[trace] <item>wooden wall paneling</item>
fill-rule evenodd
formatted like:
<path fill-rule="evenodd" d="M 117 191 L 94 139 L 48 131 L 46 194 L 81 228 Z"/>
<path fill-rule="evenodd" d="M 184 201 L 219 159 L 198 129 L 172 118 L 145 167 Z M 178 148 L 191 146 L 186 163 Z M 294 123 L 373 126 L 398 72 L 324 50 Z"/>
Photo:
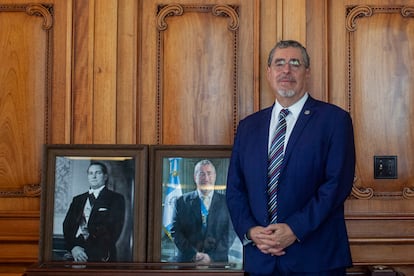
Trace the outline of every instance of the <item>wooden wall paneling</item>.
<path fill-rule="evenodd" d="M 157 19 L 166 23 L 168 28 L 159 31 L 159 62 L 158 80 L 161 84 L 158 91 L 157 110 L 158 116 L 157 120 L 158 142 L 162 144 L 175 144 L 179 143 L 188 144 L 228 144 L 232 143 L 233 132 L 238 116 L 233 112 L 233 108 L 237 107 L 236 99 L 238 99 L 237 74 L 237 57 L 239 18 L 237 12 L 237 7 L 219 6 L 217 11 L 212 5 L 177 6 L 171 5 L 161 9 Z M 162 18 L 164 8 L 166 13 L 176 12 L 176 16 Z M 223 11 L 230 19 L 220 15 Z M 163 27 L 159 24 L 159 28 Z"/>
<path fill-rule="evenodd" d="M 24 266 L 36 260 L 38 255 L 39 219 L 39 201 L 43 144 L 66 135 L 65 128 L 54 127 L 65 119 L 65 114 L 67 70 L 66 54 L 61 55 L 61 58 L 56 58 L 56 52 L 66 53 L 66 22 L 67 18 L 64 14 L 61 3 L 55 5 L 50 1 L 31 1 L 29 5 L 26 1 L 0 1 L 0 46 L 2 54 L 2 65 L 0 69 L 0 122 L 1 126 L 0 145 L 0 198 L 0 271 L 22 271 Z M 60 110 L 61 115 L 54 117 L 56 109 L 51 106 L 62 103 L 64 108 Z M 62 37 L 57 36 L 57 31 L 65 30 Z M 59 95 L 64 95 L 63 100 L 58 100 Z M 56 70 L 57 65 L 61 65 L 60 70 Z M 55 125 L 50 122 L 55 118 Z M 58 18 L 53 17 L 58 14 Z"/>
<path fill-rule="evenodd" d="M 406 104 L 413 101 L 412 92 L 414 84 L 411 79 L 414 69 L 411 59 L 414 48 L 414 43 L 410 42 L 413 38 L 414 16 L 414 9 L 393 6 L 383 7 L 358 6 L 349 11 L 347 22 L 348 35 L 349 77 L 348 93 L 350 100 L 349 108 L 354 116 L 354 122 L 355 132 L 358 138 L 356 145 L 357 149 L 357 157 L 360 162 L 357 168 L 357 179 L 359 186 L 372 188 L 373 196 L 403 196 L 403 190 L 409 191 L 414 177 L 411 172 L 413 161 L 410 153 L 414 150 L 412 146 L 414 138 L 411 133 L 412 107 Z M 398 159 L 398 179 L 374 179 L 372 162 L 375 155 L 396 155 Z"/>
<path fill-rule="evenodd" d="M 139 126 L 137 129 L 137 138 L 141 143 L 152 144 L 156 143 L 156 96 L 155 92 L 157 88 L 156 81 L 156 45 L 157 41 L 156 34 L 156 19 L 157 5 L 156 1 L 149 1 L 141 0 L 139 3 L 140 14 L 139 12 L 139 38 L 138 45 L 139 49 L 138 56 L 138 95 L 140 100 L 137 109 L 137 125 Z"/>
<path fill-rule="evenodd" d="M 52 91 L 51 99 L 48 106 L 51 119 L 48 121 L 49 127 L 49 143 L 70 143 L 71 139 L 72 93 L 72 30 L 73 3 L 72 0 L 60 1 L 53 2 L 54 11 L 53 40 Z M 39 1 L 43 3 L 46 1 Z"/>
<path fill-rule="evenodd" d="M 118 0 L 86 1 L 76 0 L 74 4 L 74 27 L 73 98 L 72 143 L 89 143 L 100 144 L 117 143 L 117 106 L 118 32 Z M 123 69 L 127 65 L 122 63 Z"/>
<path fill-rule="evenodd" d="M 20 263 L 28 264 L 34 262 L 38 256 L 39 224 L 39 216 L 38 212 L 28 211 L 16 211 L 10 210 L 6 212 L 0 212 L 0 263 Z M 0 264 L 0 271 L 2 271 L 2 265 Z"/>
<path fill-rule="evenodd" d="M 197 3 L 185 1 L 166 1 L 161 4 L 143 1 L 143 21 L 142 37 L 147 38 L 145 42 L 155 46 L 156 52 L 149 48 L 141 47 L 142 67 L 140 79 L 140 91 L 142 99 L 141 113 L 142 127 L 147 133 L 141 132 L 143 141 L 165 144 L 231 144 L 238 120 L 253 111 L 254 100 L 253 71 L 253 28 L 254 3 L 238 2 L 227 5 L 227 1 L 201 1 Z"/>
<path fill-rule="evenodd" d="M 255 3 L 253 15 L 254 20 L 253 27 L 253 54 L 252 52 L 253 58 L 253 91 L 254 95 L 253 104 L 253 111 L 260 110 L 260 99 L 261 101 L 260 93 L 260 53 L 259 55 L 260 47 L 260 28 L 261 8 L 260 1 L 256 1 Z"/>
<path fill-rule="evenodd" d="M 314 97 L 324 101 L 329 101 L 328 93 L 328 77 L 329 79 L 327 63 L 328 65 L 328 46 L 327 41 L 328 31 L 328 0 L 321 1 L 319 0 L 313 0 L 309 1 L 306 1 L 306 45 L 311 61 L 311 75 L 308 92 Z"/>
<path fill-rule="evenodd" d="M 73 119 L 73 143 L 92 143 L 99 144 L 116 143 L 117 101 L 117 54 L 118 32 L 118 0 L 84 1 L 77 0 L 74 8 L 75 18 L 74 55 L 74 81 L 73 88 L 74 94 Z"/>
<path fill-rule="evenodd" d="M 281 1 L 267 0 L 262 0 L 260 7 L 260 34 L 261 34 L 259 39 L 260 43 L 259 59 L 260 59 L 259 65 L 260 95 L 260 104 L 259 108 L 255 111 L 266 107 L 272 105 L 275 99 L 274 93 L 270 90 L 266 76 L 267 61 L 268 55 L 270 51 L 277 41 L 282 38 L 282 32 L 278 28 L 281 24 L 278 19 L 281 18 L 278 13 L 279 9 L 278 6 Z"/>
<path fill-rule="evenodd" d="M 93 79 L 94 73 L 94 55 L 93 55 L 95 35 L 94 23 L 95 5 L 95 0 L 90 0 L 86 1 L 80 0 L 73 0 L 73 52 L 72 100 L 71 143 L 84 144 L 93 143 L 93 99 L 94 83 Z"/>
<path fill-rule="evenodd" d="M 94 30 L 95 28 L 95 38 L 93 51 L 94 61 L 93 70 L 94 74 L 93 79 L 93 111 L 92 115 L 93 119 L 93 144 L 99 144 L 116 143 L 117 101 L 117 64 L 118 6 L 118 0 L 97 0 L 95 3 L 94 15 L 95 19 Z"/>
<path fill-rule="evenodd" d="M 412 155 L 413 149 L 412 122 L 412 97 L 413 83 L 410 77 L 413 73 L 412 55 L 414 51 L 413 8 L 414 1 L 330 1 L 328 2 L 329 17 L 329 31 L 328 35 L 329 47 L 329 100 L 350 111 L 354 122 L 357 157 L 356 176 L 352 195 L 346 203 L 347 224 L 354 264 L 384 264 L 400 267 L 402 272 L 408 273 L 412 272 L 414 244 L 414 228 L 411 224 L 414 218 L 413 183 L 413 176 L 410 169 L 413 164 Z M 373 155 L 398 155 L 398 179 L 375 179 L 373 175 Z"/>
<path fill-rule="evenodd" d="M 1 150 L 0 167 L 2 172 L 0 181 L 1 189 L 19 189 L 27 185 L 40 185 L 42 145 L 48 140 L 48 104 L 50 99 L 51 77 L 50 73 L 52 46 L 51 40 L 52 16 L 48 6 L 38 5 L 10 5 L 0 6 L 0 18 L 2 27 L 0 32 L 1 50 L 3 54 L 0 72 L 0 117 L 1 131 L 0 140 Z M 20 191 L 15 194 L 11 191 L 10 195 L 20 195 Z"/>
<path fill-rule="evenodd" d="M 336 1 L 328 0 L 327 9 L 328 17 L 327 42 L 327 50 L 328 54 L 327 67 L 329 77 L 328 80 L 328 94 L 327 96 L 330 102 L 339 106 L 349 111 L 349 102 L 347 92 L 347 63 L 346 40 L 346 30 L 345 26 L 346 14 L 344 1 Z"/>
<path fill-rule="evenodd" d="M 138 52 L 138 14 L 139 2 L 135 0 L 118 0 L 118 34 L 117 57 L 117 77 L 116 116 L 116 141 L 120 144 L 129 144 L 140 143 L 137 140 L 137 130 L 140 127 L 137 123 L 137 108 L 139 99 L 137 96 L 137 70 L 139 61 L 137 56 Z"/>
<path fill-rule="evenodd" d="M 306 9 L 307 7 L 306 0 L 283 0 L 282 11 L 282 23 L 281 21 L 282 35 L 283 39 L 293 39 L 298 41 L 306 45 L 307 38 L 306 27 Z"/>
<path fill-rule="evenodd" d="M 239 40 L 238 48 L 236 53 L 237 61 L 237 76 L 235 76 L 238 90 L 235 109 L 236 114 L 233 115 L 236 120 L 235 124 L 233 128 L 237 127 L 238 121 L 257 110 L 258 110 L 260 97 L 260 86 L 258 77 L 260 73 L 259 62 L 260 40 L 261 36 L 260 31 L 261 5 L 261 0 L 252 0 L 250 1 L 241 1 L 237 2 L 239 6 L 239 28 L 238 32 Z M 233 5 L 232 1 L 226 1 L 225 4 L 229 5 Z M 233 144 L 233 134 L 232 134 L 230 144 Z M 219 142 L 224 143 L 224 139 Z"/>

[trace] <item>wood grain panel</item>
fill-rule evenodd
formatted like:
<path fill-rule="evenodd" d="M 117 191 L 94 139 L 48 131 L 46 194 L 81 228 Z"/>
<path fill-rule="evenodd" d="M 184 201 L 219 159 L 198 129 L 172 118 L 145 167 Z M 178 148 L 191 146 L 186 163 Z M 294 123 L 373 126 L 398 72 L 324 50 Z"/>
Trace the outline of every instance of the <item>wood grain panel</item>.
<path fill-rule="evenodd" d="M 349 68 L 350 74 L 349 81 L 350 109 L 354 119 L 354 127 L 357 138 L 356 147 L 358 164 L 357 169 L 358 186 L 373 188 L 374 195 L 402 196 L 404 188 L 412 187 L 414 176 L 412 169 L 414 162 L 412 157 L 414 137 L 412 130 L 412 123 L 414 116 L 410 102 L 414 101 L 413 91 L 414 83 L 411 78 L 414 72 L 414 66 L 411 61 L 414 57 L 414 44 L 412 40 L 414 32 L 414 14 L 404 12 L 404 8 L 391 6 L 383 7 L 358 6 L 349 11 L 347 22 L 349 41 Z M 390 180 L 378 179 L 373 179 L 373 157 L 377 155 L 396 155 L 398 159 L 398 178 Z"/>
<path fill-rule="evenodd" d="M 94 68 L 93 113 L 93 144 L 99 144 L 116 143 L 117 88 L 117 24 L 118 0 L 99 0 L 95 2 L 95 22 L 94 26 L 95 32 L 95 38 L 93 51 L 94 63 L 93 70 Z"/>
<path fill-rule="evenodd" d="M 306 1 L 306 47 L 311 58 L 311 76 L 308 87 L 308 90 L 311 95 L 316 98 L 325 101 L 329 101 L 328 80 L 329 76 L 327 67 L 328 57 L 327 28 L 328 30 L 327 0 L 322 1 L 318 0 L 314 0 L 310 1 Z"/>
<path fill-rule="evenodd" d="M 260 105 L 258 110 L 274 104 L 275 96 L 271 90 L 266 76 L 268 54 L 278 40 L 282 39 L 283 32 L 282 31 L 282 8 L 283 1 L 265 0 L 261 0 L 260 11 L 260 36 L 259 67 L 260 89 Z"/>
<path fill-rule="evenodd" d="M 117 103 L 116 132 L 116 142 L 122 144 L 132 144 L 137 143 L 137 129 L 139 129 L 137 122 L 137 108 L 139 99 L 137 96 L 137 86 L 138 50 L 138 16 L 139 2 L 135 0 L 118 0 L 118 33 L 117 56 L 117 94 L 116 99 Z"/>
<path fill-rule="evenodd" d="M 39 237 L 39 212 L 29 211 L 20 211 L 10 210 L 8 211 L 0 211 L 0 262 L 25 263 L 29 263 L 34 262 L 37 258 L 39 253 L 38 249 Z"/>
<path fill-rule="evenodd" d="M 357 219 L 347 218 L 348 234 L 351 240 L 357 241 L 364 239 L 367 241 L 373 242 L 381 240 L 385 243 L 387 242 L 394 243 L 401 242 L 414 244 L 414 232 L 411 230 L 414 229 L 414 221 L 410 216 L 403 217 L 394 216 L 390 217 L 372 217 L 363 219 L 359 218 Z"/>
<path fill-rule="evenodd" d="M 52 86 L 52 93 L 51 100 L 48 105 L 49 113 L 52 119 L 48 120 L 49 128 L 49 132 L 48 142 L 57 144 L 70 143 L 71 136 L 72 110 L 72 42 L 73 0 L 67 0 L 65 1 L 53 1 L 54 20 L 53 31 L 53 45 Z M 42 0 L 36 0 L 42 3 L 47 2 Z"/>
<path fill-rule="evenodd" d="M 185 144 L 209 144 L 232 143 L 233 133 L 237 118 L 233 108 L 237 106 L 235 102 L 237 95 L 237 68 L 236 66 L 238 17 L 237 8 L 226 6 L 221 7 L 209 6 L 182 6 L 182 14 L 169 18 L 165 18 L 166 29 L 160 32 L 161 39 L 160 51 L 161 83 L 160 92 L 160 116 L 159 123 L 161 144 L 173 144 L 179 142 Z M 230 17 L 221 11 L 215 11 L 216 8 L 224 9 L 224 12 L 234 12 L 234 18 Z M 169 9 L 168 5 L 165 9 Z"/>
<path fill-rule="evenodd" d="M 1 189 L 10 190 L 16 189 L 18 190 L 26 185 L 39 185 L 40 181 L 41 168 L 42 144 L 47 141 L 48 133 L 48 104 L 50 100 L 51 87 L 50 70 L 51 64 L 50 55 L 52 51 L 50 42 L 51 38 L 52 16 L 47 6 L 35 4 L 31 5 L 6 5 L 0 6 L 0 49 L 2 53 L 2 65 L 0 69 L 0 179 Z M 20 192 L 11 192 L 11 196 Z M 7 195 L 6 191 L 1 193 Z"/>
<path fill-rule="evenodd" d="M 143 126 L 139 139 L 144 143 L 181 144 L 231 144 L 236 127 L 239 119 L 253 112 L 254 102 L 260 100 L 254 88 L 254 63 L 254 55 L 259 55 L 254 50 L 253 36 L 254 24 L 253 14 L 258 14 L 259 5 L 252 1 L 214 1 L 183 1 L 176 5 L 174 0 L 158 3 L 143 1 L 142 35 L 146 38 L 142 45 L 139 92 L 140 102 L 139 124 Z"/>
<path fill-rule="evenodd" d="M 388 243 L 384 244 L 378 242 L 374 244 L 360 243 L 361 244 L 352 243 L 351 248 L 351 252 L 353 260 L 355 265 L 368 264 L 380 264 L 389 265 L 396 266 L 394 265 L 412 264 L 414 257 L 413 244 L 392 244 Z"/>
<path fill-rule="evenodd" d="M 412 97 L 413 83 L 410 77 L 413 72 L 412 57 L 414 49 L 413 40 L 413 18 L 404 5 L 413 5 L 414 1 L 347 0 L 343 1 L 329 0 L 327 4 L 328 16 L 328 51 L 329 100 L 350 111 L 354 124 L 357 160 L 356 175 L 352 195 L 347 201 L 345 206 L 346 220 L 354 265 L 378 264 L 391 265 L 408 276 L 413 272 L 414 226 L 414 202 L 412 198 L 412 174 L 408 168 L 412 166 L 413 137 L 412 132 Z M 373 155 L 398 155 L 398 179 L 374 179 L 373 170 Z"/>
<path fill-rule="evenodd" d="M 73 38 L 74 47 L 73 52 L 73 62 L 72 109 L 73 109 L 71 121 L 71 143 L 92 143 L 93 139 L 93 120 L 92 116 L 93 112 L 93 68 L 94 62 L 93 58 L 94 36 L 94 0 L 89 1 L 74 0 L 74 4 L 73 13 L 74 11 L 73 29 L 74 33 Z"/>
<path fill-rule="evenodd" d="M 306 0 L 283 0 L 283 17 L 281 27 L 283 31 L 283 39 L 293 39 L 298 41 L 306 45 L 307 36 L 306 29 L 306 21 L 302 19 L 306 18 Z"/>
<path fill-rule="evenodd" d="M 0 214 L 0 239 L 1 243 L 9 241 L 29 241 L 37 243 L 39 239 L 39 212 L 27 211 L 26 212 L 20 211 L 10 211 L 6 212 L 2 211 Z M 18 229 L 18 231 L 15 230 Z"/>
<path fill-rule="evenodd" d="M 73 33 L 66 28 L 72 24 L 66 22 L 70 17 L 71 0 L 58 2 L 37 0 L 29 1 L 17 0 L 13 1 L 0 1 L 0 47 L 2 54 L 0 73 L 0 227 L 0 271 L 11 276 L 14 272 L 22 274 L 23 268 L 36 261 L 38 257 L 39 227 L 39 200 L 42 162 L 43 144 L 51 141 L 58 142 L 68 141 L 68 126 L 70 122 L 68 115 L 68 82 L 70 85 L 70 71 L 68 67 L 67 37 Z"/>
<path fill-rule="evenodd" d="M 6 262 L 23 263 L 33 263 L 37 259 L 38 255 L 38 242 L 27 242 L 23 243 L 19 242 L 8 241 L 0 243 L 0 259 Z"/>

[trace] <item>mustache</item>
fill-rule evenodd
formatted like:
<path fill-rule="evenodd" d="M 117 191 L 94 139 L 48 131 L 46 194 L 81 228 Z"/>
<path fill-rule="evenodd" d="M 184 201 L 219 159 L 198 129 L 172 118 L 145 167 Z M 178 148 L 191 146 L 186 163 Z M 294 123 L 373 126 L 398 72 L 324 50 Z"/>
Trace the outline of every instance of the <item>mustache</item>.
<path fill-rule="evenodd" d="M 288 81 L 293 82 L 297 80 L 292 76 L 282 76 L 278 78 L 277 77 L 277 81 Z"/>

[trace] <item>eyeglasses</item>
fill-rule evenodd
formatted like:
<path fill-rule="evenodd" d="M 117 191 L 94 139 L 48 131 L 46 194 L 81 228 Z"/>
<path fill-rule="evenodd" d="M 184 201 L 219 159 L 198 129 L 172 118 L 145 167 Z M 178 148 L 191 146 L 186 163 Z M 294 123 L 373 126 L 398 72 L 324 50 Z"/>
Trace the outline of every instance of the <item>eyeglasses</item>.
<path fill-rule="evenodd" d="M 286 64 L 289 64 L 291 70 L 294 71 L 298 70 L 301 66 L 302 65 L 299 59 L 291 59 L 288 61 L 287 61 L 284 59 L 276 59 L 274 63 L 274 66 L 276 70 L 280 71 L 284 68 Z"/>

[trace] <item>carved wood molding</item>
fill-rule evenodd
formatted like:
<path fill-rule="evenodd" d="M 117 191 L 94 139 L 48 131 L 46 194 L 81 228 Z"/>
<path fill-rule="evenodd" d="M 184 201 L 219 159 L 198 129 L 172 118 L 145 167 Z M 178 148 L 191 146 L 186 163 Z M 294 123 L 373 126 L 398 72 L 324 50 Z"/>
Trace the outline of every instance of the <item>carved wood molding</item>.
<path fill-rule="evenodd" d="M 0 6 L 0 12 L 23 12 L 31 16 L 38 16 L 42 18 L 43 22 L 41 28 L 46 31 L 46 58 L 45 62 L 46 66 L 45 81 L 45 108 L 44 112 L 45 124 L 44 134 L 45 144 L 49 139 L 48 129 L 49 123 L 49 104 L 52 93 L 52 71 L 53 49 L 53 35 L 52 31 L 53 23 L 53 5 L 49 4 L 4 4 Z M 0 188 L 0 197 L 39 197 L 41 193 L 41 189 L 40 184 L 26 184 L 22 187 L 17 189 L 4 189 Z M 39 161 L 41 158 L 39 155 Z"/>
<path fill-rule="evenodd" d="M 21 188 L 22 189 L 10 190 L 0 190 L 0 198 L 3 197 L 39 197 L 41 193 L 41 188 L 40 184 L 29 184 L 31 185 L 26 185 Z"/>
<path fill-rule="evenodd" d="M 414 199 L 414 188 L 406 187 L 402 189 L 404 190 L 403 191 L 402 196 L 406 199 Z"/>
<path fill-rule="evenodd" d="M 372 7 L 364 5 L 359 5 L 361 6 L 349 7 L 347 10 L 346 26 L 347 30 L 351 32 L 356 31 L 357 27 L 356 21 L 360 18 L 365 17 L 369 17 L 376 13 L 400 13 L 404 17 L 414 17 L 414 7 L 399 7 L 389 6 L 385 7 L 377 6 Z"/>
<path fill-rule="evenodd" d="M 43 23 L 42 28 L 46 30 L 48 30 L 52 27 L 53 23 L 52 10 L 53 12 L 53 6 L 51 5 L 32 4 L 20 5 L 6 4 L 8 5 L 0 5 L 0 12 L 25 12 L 29 15 L 33 16 L 39 16 L 43 17 L 44 22 Z"/>
<path fill-rule="evenodd" d="M 238 15 L 234 8 L 231 7 L 227 5 L 217 5 L 212 8 L 212 13 L 216 16 L 223 16 L 228 17 L 230 18 L 230 22 L 228 26 L 229 30 L 232 31 L 236 31 L 239 27 L 239 20 Z"/>
<path fill-rule="evenodd" d="M 356 31 L 356 19 L 363 17 L 367 17 L 372 16 L 373 12 L 371 7 L 367 6 L 358 6 L 350 9 L 348 9 L 348 13 L 346 22 L 346 26 L 347 30 L 351 32 Z"/>
<path fill-rule="evenodd" d="M 374 192 L 372 188 L 369 188 L 359 187 L 355 185 L 353 185 L 351 193 L 351 197 L 352 196 L 358 199 L 370 199 L 373 197 L 374 193 Z"/>
<path fill-rule="evenodd" d="M 169 5 L 160 9 L 157 18 L 157 27 L 159 31 L 163 31 L 166 30 L 168 26 L 165 20 L 166 20 L 166 17 L 173 16 L 180 16 L 182 15 L 184 10 L 182 6 L 177 4 L 171 4 L 173 5 Z"/>
<path fill-rule="evenodd" d="M 414 17 L 414 7 L 403 7 L 401 10 L 401 15 L 404 17 Z"/>
<path fill-rule="evenodd" d="M 163 80 L 163 51 L 164 49 L 163 32 L 168 29 L 168 25 L 166 21 L 168 17 L 179 16 L 184 16 L 186 12 L 210 13 L 218 17 L 228 17 L 229 19 L 228 30 L 232 33 L 233 39 L 233 73 L 232 71 L 233 83 L 232 107 L 233 115 L 233 133 L 236 132 L 238 120 L 238 99 L 239 95 L 238 78 L 238 58 L 237 58 L 239 38 L 238 34 L 239 28 L 239 19 L 238 6 L 222 5 L 189 5 L 172 4 L 168 5 L 158 5 L 157 22 L 157 66 L 156 89 L 156 143 L 158 144 L 162 143 L 163 138 L 162 127 L 163 124 L 162 119 L 162 108 L 163 88 L 162 84 Z"/>
<path fill-rule="evenodd" d="M 353 85 L 353 80 L 352 63 L 354 54 L 353 51 L 353 33 L 357 31 L 357 20 L 366 17 L 370 17 L 376 14 L 385 13 L 399 13 L 403 17 L 414 17 L 414 7 L 394 6 L 374 6 L 361 5 L 357 6 L 351 6 L 346 9 L 346 18 L 345 27 L 347 30 L 347 62 L 348 64 L 347 75 L 348 110 L 351 114 L 352 109 Z M 404 187 L 401 191 L 389 192 L 382 192 L 376 191 L 372 188 L 368 187 L 364 187 L 364 185 L 358 178 L 358 172 L 356 172 L 354 183 L 351 194 L 351 198 L 362 199 L 384 198 L 391 199 L 389 198 L 408 199 L 414 199 L 414 187 Z"/>

